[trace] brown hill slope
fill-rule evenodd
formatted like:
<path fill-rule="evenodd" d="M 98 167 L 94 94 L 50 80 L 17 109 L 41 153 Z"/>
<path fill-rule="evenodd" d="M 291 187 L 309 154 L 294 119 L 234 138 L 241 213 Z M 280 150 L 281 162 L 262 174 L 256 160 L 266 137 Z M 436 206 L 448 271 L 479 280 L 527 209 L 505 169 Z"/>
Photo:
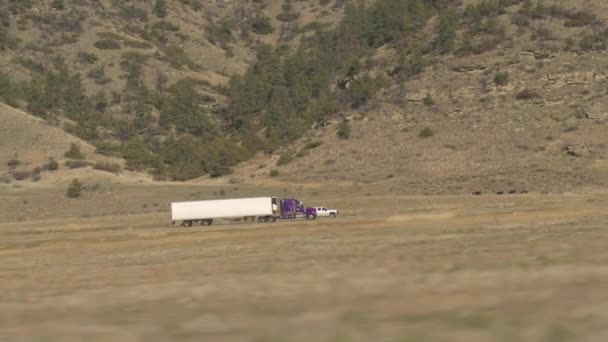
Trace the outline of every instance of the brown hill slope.
<path fill-rule="evenodd" d="M 70 159 L 64 155 L 70 148 L 71 144 L 77 144 L 86 161 L 91 166 L 97 163 L 122 165 L 122 160 L 103 156 L 95 153 L 95 147 L 80 139 L 66 133 L 61 129 L 50 125 L 45 121 L 0 103 L 0 168 L 0 176 L 4 182 L 10 182 L 18 178 L 15 174 L 20 172 L 24 174 L 25 180 L 31 180 L 32 175 L 36 173 L 35 169 L 40 168 L 42 172 L 41 183 L 63 183 L 77 177 L 116 178 L 112 173 L 93 170 L 90 166 L 71 169 L 64 163 Z M 46 170 L 50 157 L 58 162 L 58 170 L 54 171 Z M 133 174 L 121 178 L 124 179 L 142 178 Z M 10 160 L 19 160 L 18 165 L 9 166 Z"/>
<path fill-rule="evenodd" d="M 278 179 L 289 182 L 343 182 L 374 191 L 390 191 L 412 193 L 503 193 L 528 191 L 555 192 L 608 186 L 608 97 L 606 91 L 608 75 L 604 70 L 608 60 L 606 53 L 585 50 L 578 44 L 581 37 L 599 29 L 593 25 L 571 26 L 566 20 L 552 17 L 533 21 L 526 30 L 518 29 L 514 19 L 520 7 L 513 6 L 497 18 L 506 30 L 506 41 L 494 49 L 479 54 L 438 56 L 422 74 L 403 84 L 392 83 L 372 103 L 360 110 L 341 113 L 351 127 L 350 139 L 345 140 L 337 138 L 338 120 L 313 130 L 295 146 L 283 152 L 284 160 L 295 159 L 284 165 L 278 159 L 261 156 L 241 166 L 237 174 L 241 178 L 263 181 L 274 168 L 279 174 Z M 383 74 L 395 63 L 396 53 L 391 50 L 382 50 L 374 56 L 372 73 Z M 589 2 L 570 4 L 605 17 L 602 2 Z"/>

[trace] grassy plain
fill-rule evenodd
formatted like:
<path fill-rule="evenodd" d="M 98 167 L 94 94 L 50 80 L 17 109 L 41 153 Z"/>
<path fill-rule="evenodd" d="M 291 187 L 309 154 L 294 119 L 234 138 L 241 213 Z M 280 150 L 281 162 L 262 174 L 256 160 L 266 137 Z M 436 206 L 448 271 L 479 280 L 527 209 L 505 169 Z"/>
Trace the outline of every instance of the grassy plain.
<path fill-rule="evenodd" d="M 413 197 L 361 195 L 339 191 L 293 190 L 309 204 L 324 204 L 341 209 L 341 216 L 335 220 L 278 222 L 273 224 L 222 223 L 208 227 L 181 228 L 170 224 L 165 201 L 195 196 L 213 196 L 219 188 L 204 186 L 176 186 L 139 187 L 134 185 L 121 191 L 96 192 L 71 202 L 55 189 L 2 189 L 0 201 L 0 339 L 58 341 L 78 340 L 145 341 L 187 340 L 202 341 L 605 341 L 608 336 L 608 211 L 608 197 L 601 193 L 595 194 Z M 258 190 L 242 186 L 225 196 L 256 194 Z M 39 206 L 41 200 L 48 204 L 45 210 L 26 209 Z M 93 206 L 85 215 L 75 214 Z M 282 189 L 267 189 L 274 194 Z M 19 211 L 16 198 L 23 204 Z"/>

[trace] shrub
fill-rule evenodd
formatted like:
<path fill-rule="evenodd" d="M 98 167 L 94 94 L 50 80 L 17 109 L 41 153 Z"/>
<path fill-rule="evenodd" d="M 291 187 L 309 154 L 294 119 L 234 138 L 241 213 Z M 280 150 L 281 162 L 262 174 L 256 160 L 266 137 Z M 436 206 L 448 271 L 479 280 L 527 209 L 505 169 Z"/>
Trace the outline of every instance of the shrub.
<path fill-rule="evenodd" d="M 83 160 L 86 158 L 85 157 L 80 150 L 80 148 L 77 144 L 73 143 L 72 143 L 69 150 L 65 153 L 65 157 L 72 159 L 79 160 Z"/>
<path fill-rule="evenodd" d="M 9 168 L 13 169 L 17 167 L 17 166 L 21 164 L 20 160 L 16 159 L 10 159 L 7 164 Z"/>
<path fill-rule="evenodd" d="M 83 160 L 69 160 L 65 162 L 65 164 L 69 169 L 73 169 L 86 167 L 90 165 L 87 161 Z"/>
<path fill-rule="evenodd" d="M 161 18 L 165 18 L 167 16 L 168 12 L 167 4 L 165 0 L 156 0 L 153 10 L 157 17 Z"/>
<path fill-rule="evenodd" d="M 41 180 L 42 176 L 41 175 L 41 169 L 40 171 L 39 169 L 37 173 L 36 171 L 38 170 L 33 170 L 35 171 L 32 174 L 32 181 L 36 182 L 40 180 Z"/>
<path fill-rule="evenodd" d="M 350 126 L 347 120 L 345 119 L 338 125 L 337 136 L 341 139 L 349 139 L 351 131 Z"/>
<path fill-rule="evenodd" d="M 66 192 L 66 196 L 69 198 L 77 198 L 81 196 L 82 188 L 82 184 L 77 180 L 79 179 L 73 179 Z"/>
<path fill-rule="evenodd" d="M 90 53 L 84 52 L 80 51 L 82 52 L 78 52 L 77 57 L 79 63 L 82 64 L 94 64 L 98 59 L 98 58 L 94 53 Z"/>
<path fill-rule="evenodd" d="M 310 150 L 318 147 L 322 145 L 322 142 L 320 141 L 313 141 L 308 143 L 304 146 L 305 151 L 306 150 Z"/>
<path fill-rule="evenodd" d="M 540 98 L 540 96 L 535 90 L 527 88 L 525 88 L 516 94 L 516 99 L 521 100 L 529 100 L 533 99 Z"/>
<path fill-rule="evenodd" d="M 425 139 L 425 138 L 429 138 L 435 135 L 435 133 L 431 128 L 427 127 L 424 127 L 419 133 L 419 137 Z"/>
<path fill-rule="evenodd" d="M 252 19 L 251 26 L 253 31 L 257 34 L 268 34 L 273 33 L 274 29 L 271 23 L 270 18 L 258 14 L 257 16 Z"/>
<path fill-rule="evenodd" d="M 427 93 L 427 94 L 423 100 L 424 105 L 428 106 L 432 106 L 435 105 L 435 101 L 430 93 Z"/>
<path fill-rule="evenodd" d="M 269 174 L 270 177 L 276 177 L 280 175 L 278 174 L 280 174 L 278 170 L 274 169 L 270 171 Z"/>
<path fill-rule="evenodd" d="M 58 170 L 59 166 L 58 162 L 55 159 L 51 158 L 50 158 L 48 163 L 47 165 L 47 169 L 50 171 L 54 171 Z"/>
<path fill-rule="evenodd" d="M 290 22 L 295 20 L 299 18 L 300 14 L 297 12 L 283 12 L 281 13 L 276 16 L 277 20 L 285 22 Z"/>
<path fill-rule="evenodd" d="M 291 162 L 294 158 L 291 152 L 286 152 L 282 154 L 281 155 L 276 164 L 278 166 L 286 165 L 287 164 Z"/>
<path fill-rule="evenodd" d="M 508 72 L 498 72 L 494 77 L 494 83 L 498 86 L 504 86 L 508 84 L 509 82 L 509 76 Z"/>
<path fill-rule="evenodd" d="M 147 49 L 152 48 L 152 45 L 146 42 L 128 40 L 124 42 L 125 46 L 138 49 Z"/>
<path fill-rule="evenodd" d="M 96 145 L 96 148 L 97 146 L 95 153 L 96 153 L 107 156 L 121 156 L 122 150 L 122 146 L 119 144 L 105 142 L 101 142 Z"/>
<path fill-rule="evenodd" d="M 301 158 L 305 156 L 309 153 L 309 150 L 303 149 L 299 151 L 295 154 L 295 158 Z"/>
<path fill-rule="evenodd" d="M 98 162 L 93 165 L 93 169 L 98 170 L 104 171 L 112 173 L 117 174 L 121 172 L 121 167 L 120 165 L 116 163 L 102 162 Z"/>
<path fill-rule="evenodd" d="M 120 42 L 112 39 L 103 39 L 96 41 L 94 44 L 95 47 L 102 50 L 118 49 L 122 48 Z"/>
<path fill-rule="evenodd" d="M 165 31 L 169 31 L 176 32 L 180 30 L 180 27 L 174 24 L 165 21 L 161 21 L 152 25 L 152 29 L 154 30 Z"/>
<path fill-rule="evenodd" d="M 595 21 L 596 17 L 595 15 L 585 12 L 577 11 L 579 12 L 569 13 L 568 18 L 564 24 L 567 27 L 580 27 L 590 25 Z"/>
<path fill-rule="evenodd" d="M 32 173 L 31 171 L 27 170 L 16 170 L 12 172 L 12 174 L 14 179 L 19 181 L 24 180 L 31 177 Z"/>

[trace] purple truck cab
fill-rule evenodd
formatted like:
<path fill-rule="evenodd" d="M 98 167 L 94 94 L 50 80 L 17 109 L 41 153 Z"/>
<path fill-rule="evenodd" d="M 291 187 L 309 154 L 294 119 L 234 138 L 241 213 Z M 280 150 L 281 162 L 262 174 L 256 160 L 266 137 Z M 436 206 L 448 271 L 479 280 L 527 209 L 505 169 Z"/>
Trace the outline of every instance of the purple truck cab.
<path fill-rule="evenodd" d="M 294 219 L 298 217 L 298 216 L 302 216 L 310 220 L 316 219 L 316 210 L 313 208 L 305 208 L 302 202 L 295 199 L 280 199 L 280 205 L 281 219 Z"/>

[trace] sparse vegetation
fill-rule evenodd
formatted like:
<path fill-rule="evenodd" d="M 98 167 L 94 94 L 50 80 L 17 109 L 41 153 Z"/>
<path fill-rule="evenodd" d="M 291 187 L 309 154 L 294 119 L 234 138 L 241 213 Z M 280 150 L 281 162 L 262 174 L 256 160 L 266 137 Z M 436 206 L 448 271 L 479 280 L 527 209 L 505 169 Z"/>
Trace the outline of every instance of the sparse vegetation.
<path fill-rule="evenodd" d="M 276 164 L 278 166 L 286 165 L 294 160 L 294 157 L 291 151 L 287 151 L 283 153 L 282 153 L 279 158 Z"/>
<path fill-rule="evenodd" d="M 342 120 L 338 126 L 337 135 L 340 139 L 349 139 L 350 137 L 351 130 L 348 121 L 344 119 L 345 120 Z"/>
<path fill-rule="evenodd" d="M 157 17 L 161 18 L 165 18 L 168 14 L 168 10 L 166 0 L 156 0 L 153 10 Z"/>
<path fill-rule="evenodd" d="M 90 166 L 89 162 L 88 162 L 85 160 L 69 160 L 65 162 L 65 165 L 70 169 L 82 168 Z"/>
<path fill-rule="evenodd" d="M 50 158 L 48 163 L 47 166 L 48 171 L 55 171 L 59 169 L 59 164 L 55 159 L 51 158 Z"/>
<path fill-rule="evenodd" d="M 79 179 L 73 179 L 66 191 L 66 197 L 71 198 L 78 198 L 81 196 L 82 188 L 82 184 L 77 180 Z"/>
<path fill-rule="evenodd" d="M 120 173 L 122 169 L 120 165 L 116 163 L 102 162 L 98 162 L 93 165 L 93 169 L 98 170 L 104 171 L 116 174 Z"/>
<path fill-rule="evenodd" d="M 270 20 L 268 17 L 258 14 L 251 21 L 251 23 L 252 31 L 257 34 L 263 34 L 261 35 L 269 34 L 275 31 Z"/>
<path fill-rule="evenodd" d="M 306 143 L 306 145 L 304 146 L 304 150 L 311 150 L 316 148 L 322 145 L 322 142 L 320 141 L 313 141 Z"/>
<path fill-rule="evenodd" d="M 82 153 L 78 144 L 72 143 L 69 150 L 65 153 L 65 157 L 68 158 L 76 160 L 81 160 L 85 159 L 85 157 Z"/>
<path fill-rule="evenodd" d="M 12 169 L 13 169 L 20 165 L 21 163 L 19 159 L 13 158 L 15 159 L 12 159 L 7 162 L 7 166 Z"/>
<path fill-rule="evenodd" d="M 427 106 L 431 106 L 435 105 L 435 101 L 431 94 L 429 93 L 427 93 L 423 100 L 423 104 Z"/>
<path fill-rule="evenodd" d="M 270 171 L 269 174 L 270 177 L 278 177 L 280 173 L 279 172 L 278 170 L 274 169 Z"/>
<path fill-rule="evenodd" d="M 103 39 L 96 41 L 94 44 L 95 47 L 101 50 L 121 49 L 121 45 L 119 41 L 111 39 Z"/>
<path fill-rule="evenodd" d="M 27 179 L 31 177 L 32 176 L 32 172 L 28 170 L 15 170 L 11 172 L 13 179 L 14 179 L 18 181 L 22 181 Z"/>
<path fill-rule="evenodd" d="M 504 86 L 508 84 L 509 82 L 509 73 L 505 71 L 506 72 L 498 72 L 494 77 L 494 83 L 498 86 Z"/>
<path fill-rule="evenodd" d="M 435 131 L 428 127 L 424 127 L 419 133 L 419 137 L 423 139 L 429 138 L 435 135 Z"/>
<path fill-rule="evenodd" d="M 93 53 L 90 53 L 81 51 L 77 53 L 77 58 L 80 64 L 94 64 L 98 59 L 97 55 Z"/>
<path fill-rule="evenodd" d="M 534 89 L 526 88 L 524 88 L 516 94 L 516 99 L 521 100 L 530 100 L 537 99 L 541 97 Z"/>

